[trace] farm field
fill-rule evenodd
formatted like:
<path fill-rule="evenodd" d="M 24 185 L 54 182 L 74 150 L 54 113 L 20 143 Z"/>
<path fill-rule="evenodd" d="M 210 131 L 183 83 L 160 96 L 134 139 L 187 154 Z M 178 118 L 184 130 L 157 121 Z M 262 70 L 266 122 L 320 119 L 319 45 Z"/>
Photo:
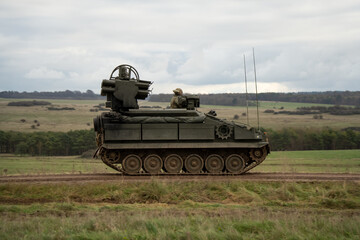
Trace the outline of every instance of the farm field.
<path fill-rule="evenodd" d="M 20 106 L 7 106 L 8 102 L 13 101 L 23 101 L 27 99 L 0 99 L 0 130 L 7 131 L 11 130 L 16 131 L 28 132 L 41 131 L 60 131 L 64 132 L 72 130 L 89 129 L 93 127 L 92 119 L 102 112 L 90 112 L 90 109 L 99 104 L 105 101 L 99 100 L 44 100 L 51 102 L 54 107 L 72 107 L 76 110 L 51 111 L 45 106 L 19 107 Z M 294 110 L 298 107 L 303 106 L 318 106 L 322 104 L 296 103 L 267 102 L 260 102 L 259 112 L 260 114 L 260 125 L 265 128 L 271 128 L 275 130 L 288 127 L 297 128 L 317 128 L 330 127 L 336 129 L 340 129 L 348 127 L 360 127 L 360 115 L 339 116 L 327 114 L 323 114 L 323 119 L 314 119 L 312 115 L 294 115 L 276 114 L 263 113 L 267 109 L 278 109 L 284 106 L 284 110 Z M 247 123 L 247 118 L 241 114 L 246 112 L 246 107 L 217 106 L 202 105 L 198 110 L 205 113 L 211 110 L 215 110 L 219 118 L 223 118 L 237 122 Z M 249 123 L 253 126 L 257 126 L 256 107 L 249 107 Z M 158 106 L 165 108 L 169 104 L 163 102 L 159 103 L 155 102 L 139 101 L 139 106 Z M 41 124 L 34 129 L 31 127 L 35 120 Z M 234 120 L 235 115 L 239 115 L 239 119 Z M 19 120 L 26 119 L 24 123 Z"/>
<path fill-rule="evenodd" d="M 336 150 L 332 151 L 284 151 L 272 152 L 262 164 L 249 172 L 276 172 L 299 173 L 360 173 L 360 150 Z M 115 173 L 116 171 L 109 168 L 99 159 L 93 159 L 81 158 L 78 156 L 22 156 L 6 154 L 0 155 L 0 175 L 53 174 L 61 174 L 65 173 L 69 174 L 92 173 Z"/>

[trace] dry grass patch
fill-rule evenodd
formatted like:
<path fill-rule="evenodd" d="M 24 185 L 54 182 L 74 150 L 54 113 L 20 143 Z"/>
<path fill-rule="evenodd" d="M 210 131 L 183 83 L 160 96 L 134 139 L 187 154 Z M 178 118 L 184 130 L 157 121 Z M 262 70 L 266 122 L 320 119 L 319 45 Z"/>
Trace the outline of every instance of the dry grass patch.
<path fill-rule="evenodd" d="M 67 107 L 75 108 L 75 111 L 50 111 L 45 107 L 38 106 L 30 107 L 13 107 L 7 106 L 8 102 L 13 101 L 20 101 L 25 99 L 18 100 L 14 99 L 0 99 L 0 129 L 4 131 L 10 130 L 27 132 L 38 131 L 63 131 L 87 129 L 92 128 L 92 119 L 101 112 L 89 112 L 94 106 L 105 101 L 99 100 L 45 100 L 50 102 L 56 107 L 60 108 Z M 260 123 L 262 127 L 277 130 L 285 127 L 300 128 L 306 127 L 319 128 L 327 126 L 336 129 L 359 126 L 360 119 L 360 115 L 339 116 L 323 114 L 323 119 L 314 119 L 312 115 L 294 115 L 276 114 L 278 115 L 263 113 L 267 109 L 284 107 L 284 110 L 294 110 L 298 107 L 305 106 L 322 105 L 320 104 L 294 103 L 266 102 L 260 102 Z M 216 110 L 219 118 L 224 118 L 233 121 L 236 114 L 240 117 L 234 122 L 247 123 L 247 117 L 241 114 L 246 113 L 246 107 L 217 106 L 202 105 L 198 110 L 205 113 L 211 110 Z M 139 101 L 139 106 L 158 106 L 165 108 L 170 104 L 165 102 L 155 102 Z M 256 107 L 249 107 L 249 115 L 250 125 L 257 126 Z M 32 130 L 30 123 L 37 119 L 41 125 Z M 21 122 L 20 119 L 26 119 L 25 123 Z"/>

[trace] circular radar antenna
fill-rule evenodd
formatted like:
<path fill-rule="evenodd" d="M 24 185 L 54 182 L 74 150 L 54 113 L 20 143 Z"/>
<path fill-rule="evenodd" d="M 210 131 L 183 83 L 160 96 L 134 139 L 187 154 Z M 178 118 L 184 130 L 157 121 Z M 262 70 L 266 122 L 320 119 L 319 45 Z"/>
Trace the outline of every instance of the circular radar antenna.
<path fill-rule="evenodd" d="M 127 80 L 134 79 L 139 80 L 139 75 L 137 71 L 133 66 L 127 64 L 124 64 L 117 66 L 112 72 L 110 76 L 110 80 L 120 79 L 123 80 Z M 117 71 L 117 74 L 113 74 L 116 73 Z"/>

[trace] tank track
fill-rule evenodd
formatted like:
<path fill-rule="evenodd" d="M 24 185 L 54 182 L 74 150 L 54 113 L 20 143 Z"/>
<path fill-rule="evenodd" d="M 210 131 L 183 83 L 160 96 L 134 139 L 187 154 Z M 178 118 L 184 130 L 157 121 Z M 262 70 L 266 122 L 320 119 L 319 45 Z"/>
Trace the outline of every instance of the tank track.
<path fill-rule="evenodd" d="M 95 154 L 109 167 L 125 175 L 238 175 L 243 174 L 262 163 L 266 157 L 268 153 L 267 147 L 256 149 L 247 149 L 228 151 L 228 149 L 210 149 L 204 150 L 184 149 L 150 150 L 138 152 L 126 150 L 122 151 L 118 150 L 110 150 L 100 147 Z"/>

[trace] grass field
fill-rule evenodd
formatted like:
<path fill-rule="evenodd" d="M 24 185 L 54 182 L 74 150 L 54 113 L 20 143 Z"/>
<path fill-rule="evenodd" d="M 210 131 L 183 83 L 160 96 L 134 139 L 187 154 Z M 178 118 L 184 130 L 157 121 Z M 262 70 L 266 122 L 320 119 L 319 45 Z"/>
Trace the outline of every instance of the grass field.
<path fill-rule="evenodd" d="M 21 100 L 5 99 L 0 99 L 0 130 L 7 131 L 11 130 L 24 132 L 43 131 L 59 131 L 64 132 L 72 130 L 89 129 L 93 127 L 92 119 L 101 113 L 99 112 L 89 112 L 92 107 L 104 101 L 96 100 L 44 100 L 51 102 L 54 107 L 70 107 L 75 108 L 75 110 L 55 111 L 51 111 L 47 109 L 47 106 L 33 106 L 29 107 L 7 106 L 7 103 L 11 101 L 19 101 Z M 32 125 L 36 125 L 35 120 L 36 120 L 41 124 L 35 129 L 30 128 Z M 24 123 L 19 120 L 26 119 Z M 20 101 L 26 100 L 25 98 Z"/>
<path fill-rule="evenodd" d="M 261 172 L 283 172 L 306 173 L 306 172 L 313 173 L 360 173 L 360 150 L 345 150 L 325 151 L 318 150 L 314 151 L 292 151 L 272 152 L 266 160 L 260 165 L 254 169 L 254 171 Z"/>
<path fill-rule="evenodd" d="M 360 150 L 337 150 L 333 151 L 298 151 L 272 152 L 262 164 L 252 170 L 256 172 L 283 172 L 300 173 L 304 172 L 317 173 L 360 173 Z M 3 155 L 0 155 L 0 175 L 29 174 L 86 173 L 116 172 L 104 165 L 100 159 L 85 159 L 77 156 L 63 157 L 54 157 Z"/>
<path fill-rule="evenodd" d="M 300 239 L 360 239 L 360 182 L 262 182 L 227 180 L 202 182 L 196 181 L 162 181 L 155 178 L 149 182 L 126 182 L 122 181 L 69 183 L 0 183 L 0 239 Z M 318 172 L 360 172 L 360 150 L 339 150 L 335 151 L 310 151 L 274 152 L 258 167 L 253 171 Z M 2 174 L 31 174 L 112 172 L 100 160 L 84 159 L 77 157 L 37 157 L 6 155 L 0 155 L 0 165 Z"/>
<path fill-rule="evenodd" d="M 155 181 L 148 183 L 137 183 L 37 184 L 0 184 L 0 239 L 6 239 L 358 239 L 360 235 L 360 184 L 353 182 L 318 183 L 226 182 L 160 182 Z"/>
<path fill-rule="evenodd" d="M 273 107 L 281 106 L 285 106 L 284 110 L 293 111 L 299 106 L 304 106 L 319 105 L 321 104 L 314 104 L 284 103 L 284 104 L 277 102 L 262 102 L 259 104 L 264 104 L 265 106 L 260 105 L 259 112 L 260 126 L 267 129 L 270 128 L 276 130 L 284 128 L 319 128 L 330 127 L 334 129 L 342 129 L 348 127 L 360 127 L 360 115 L 354 115 L 344 116 L 338 115 L 322 114 L 324 119 L 314 119 L 312 114 L 306 115 L 293 115 L 279 114 L 263 113 L 267 109 L 273 109 Z M 241 115 L 246 112 L 246 107 L 207 106 L 205 105 L 198 109 L 203 112 L 207 112 L 211 110 L 215 110 L 219 118 L 223 118 L 241 123 L 247 123 L 247 117 Z M 256 107 L 249 107 L 249 125 L 257 127 L 257 111 Z M 239 116 L 239 120 L 233 120 L 235 114 Z"/>
<path fill-rule="evenodd" d="M 65 111 L 50 111 L 44 106 L 23 107 L 11 106 L 6 106 L 9 101 L 20 101 L 20 99 L 0 99 L 0 130 L 6 131 L 10 130 L 26 132 L 41 131 L 65 131 L 83 129 L 89 129 L 93 127 L 92 119 L 102 112 L 89 112 L 92 107 L 104 102 L 101 100 L 47 100 L 57 107 L 72 107 L 77 109 L 73 111 L 69 110 Z M 315 128 L 330 127 L 336 129 L 341 129 L 347 127 L 360 127 L 360 115 L 338 116 L 327 114 L 323 114 L 323 119 L 314 119 L 312 115 L 294 115 L 276 114 L 278 115 L 263 113 L 267 109 L 278 109 L 283 106 L 285 110 L 294 110 L 298 107 L 305 106 L 323 105 L 321 104 L 297 103 L 271 102 L 260 102 L 260 106 L 259 110 L 260 116 L 260 125 L 265 128 L 280 129 L 285 127 L 302 128 Z M 241 115 L 246 112 L 246 107 L 238 107 L 201 105 L 198 110 L 205 113 L 211 110 L 215 110 L 220 118 L 224 118 L 232 121 L 235 114 L 240 117 L 236 122 L 247 123 L 247 118 Z M 249 107 L 249 123 L 253 126 L 257 126 L 256 107 Z M 139 101 L 140 106 L 159 106 L 164 108 L 170 104 L 162 102 L 160 103 L 155 102 Z M 31 125 L 34 125 L 34 120 L 37 120 L 41 125 L 32 130 Z M 26 119 L 25 123 L 20 122 L 21 119 Z"/>
<path fill-rule="evenodd" d="M 162 182 L 155 179 L 151 182 L 137 183 L 122 182 L 52 183 L 0 183 L 0 239 L 360 239 L 360 182 L 243 182 L 239 181 L 179 182 L 170 181 Z M 48 100 L 58 107 L 74 107 L 76 111 L 49 111 L 44 107 L 7 107 L 8 99 L 0 99 L 0 130 L 6 131 L 11 130 L 27 132 L 40 131 L 65 131 L 92 128 L 92 118 L 101 113 L 88 111 L 95 105 L 104 102 L 102 101 Z M 335 151 L 312 151 L 272 152 L 264 162 L 252 171 L 263 172 L 360 173 L 360 150 L 339 150 Z M 98 159 L 83 159 L 78 156 L 64 157 L 43 157 L 7 155 L 0 155 L 0 175 L 82 173 L 93 173 L 116 172 L 106 166 Z M 318 104 L 283 103 L 277 102 L 260 102 L 260 125 L 266 128 L 280 129 L 284 127 L 319 128 L 327 126 L 338 129 L 353 126 L 360 126 L 360 116 L 335 116 L 324 114 L 324 120 L 314 120 L 311 115 L 296 116 L 265 114 L 263 110 L 283 107 L 288 111 L 300 106 L 309 106 Z M 247 111 L 243 107 L 203 106 L 199 109 L 203 113 L 215 108 L 219 118 L 226 118 L 231 121 L 235 114 L 240 116 L 239 121 L 246 122 L 246 118 L 240 115 Z M 250 124 L 256 126 L 256 108 L 250 107 Z M 141 102 L 142 105 L 167 107 L 168 103 L 157 103 Z M 41 124 L 32 130 L 35 119 Z M 20 119 L 25 119 L 26 123 L 21 123 Z"/>
<path fill-rule="evenodd" d="M 99 159 L 89 159 L 81 158 L 78 156 L 54 156 L 50 157 L 48 156 L 44 157 L 38 156 L 34 157 L 28 156 L 4 155 L 0 155 L 0 175 L 28 175 L 51 174 L 55 174 L 70 173 L 74 174 L 87 173 L 94 173 L 115 172 L 115 171 L 108 169 L 106 165 Z"/>

